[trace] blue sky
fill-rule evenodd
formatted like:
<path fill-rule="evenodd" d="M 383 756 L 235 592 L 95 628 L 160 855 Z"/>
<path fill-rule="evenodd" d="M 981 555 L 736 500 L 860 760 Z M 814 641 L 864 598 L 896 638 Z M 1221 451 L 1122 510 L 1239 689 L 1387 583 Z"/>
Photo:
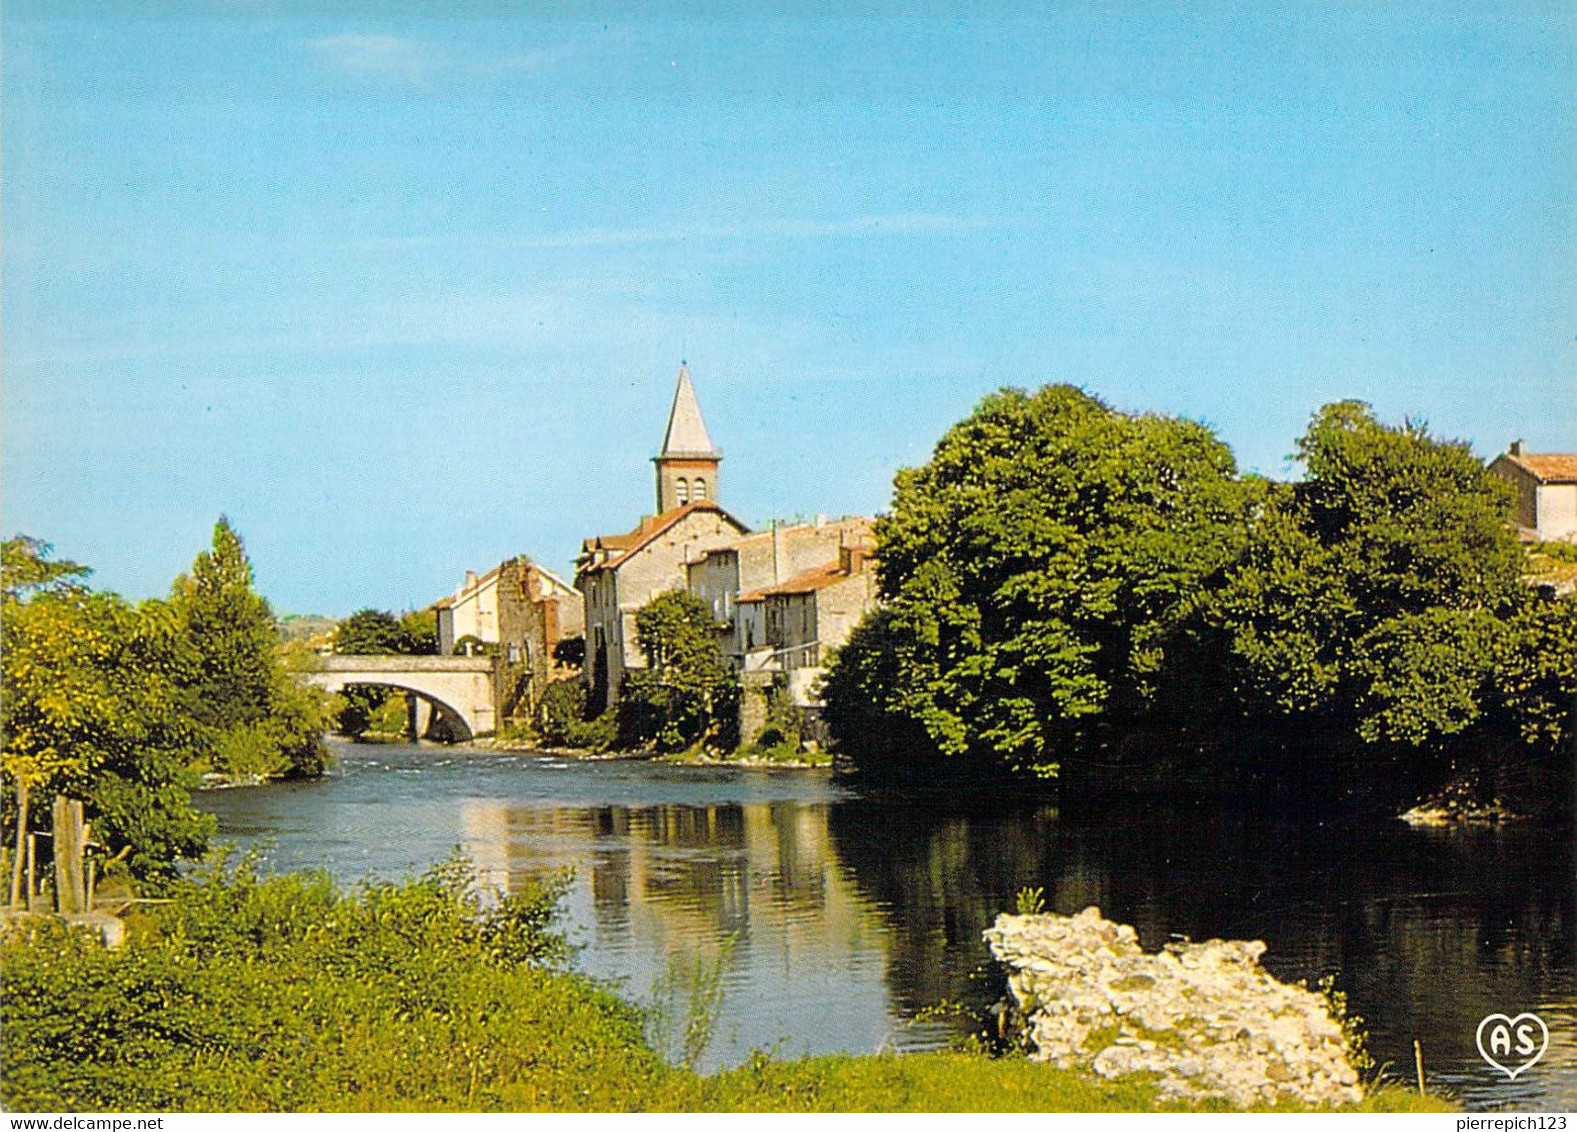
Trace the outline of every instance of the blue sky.
<path fill-rule="evenodd" d="M 625 529 L 653 506 L 651 465 L 680 358 L 686 356 L 723 463 L 721 500 L 744 519 L 882 509 L 896 468 L 922 462 L 944 429 L 996 387 L 1071 380 L 1125 409 L 1153 409 L 1208 421 L 1251 468 L 1276 476 L 1314 408 L 1343 396 L 1370 400 L 1388 420 L 1410 415 L 1491 455 L 1519 436 L 1536 450 L 1577 450 L 1577 10 L 1565 2 L 957 5 L 663 4 L 595 7 L 572 4 L 8 3 L 3 8 L 4 529 L 45 538 L 129 597 L 162 594 L 226 512 L 246 537 L 262 589 L 282 611 L 419 606 L 514 552 L 567 569 L 582 535 Z"/>

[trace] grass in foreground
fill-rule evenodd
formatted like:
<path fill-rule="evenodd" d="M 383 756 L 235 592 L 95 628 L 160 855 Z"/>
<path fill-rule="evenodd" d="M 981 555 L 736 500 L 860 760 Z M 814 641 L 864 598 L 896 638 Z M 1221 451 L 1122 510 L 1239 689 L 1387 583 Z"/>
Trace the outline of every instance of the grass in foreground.
<path fill-rule="evenodd" d="M 745 1066 L 706 1077 L 666 1065 L 647 1040 L 640 1011 L 567 968 L 568 952 L 552 925 L 559 893 L 552 885 L 484 906 L 470 886 L 468 865 L 452 860 L 414 882 L 364 885 L 347 894 L 313 873 L 260 878 L 247 863 L 228 871 L 216 866 L 182 886 L 174 903 L 157 908 L 116 952 L 52 923 L 0 944 L 0 996 L 6 1037 L 0 1103 L 22 1111 L 1144 1111 L 1159 1107 L 1154 1089 L 1138 1082 L 1111 1083 L 1017 1059 L 958 1053 L 775 1060 L 759 1055 Z M 1364 1106 L 1374 1111 L 1445 1111 L 1448 1106 L 1388 1088 Z"/>

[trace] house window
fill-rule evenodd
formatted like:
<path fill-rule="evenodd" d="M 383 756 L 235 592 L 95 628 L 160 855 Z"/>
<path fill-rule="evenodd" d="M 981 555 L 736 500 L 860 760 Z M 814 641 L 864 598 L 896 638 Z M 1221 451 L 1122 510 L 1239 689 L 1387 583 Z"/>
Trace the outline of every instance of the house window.
<path fill-rule="evenodd" d="M 708 498 L 707 493 L 707 485 L 704 477 L 697 477 L 694 481 L 693 499 L 700 501 Z"/>
<path fill-rule="evenodd" d="M 676 489 L 676 494 L 677 502 L 681 505 L 688 503 L 688 481 L 682 477 L 677 480 Z"/>

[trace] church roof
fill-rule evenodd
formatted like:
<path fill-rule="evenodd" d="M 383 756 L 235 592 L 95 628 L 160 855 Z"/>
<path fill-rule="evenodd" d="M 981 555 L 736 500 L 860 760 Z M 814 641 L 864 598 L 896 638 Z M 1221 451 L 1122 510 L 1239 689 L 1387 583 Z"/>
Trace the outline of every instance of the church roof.
<path fill-rule="evenodd" d="M 722 454 L 713 444 L 705 425 L 697 398 L 686 366 L 681 366 L 665 434 L 660 458 L 687 458 L 720 459 Z"/>

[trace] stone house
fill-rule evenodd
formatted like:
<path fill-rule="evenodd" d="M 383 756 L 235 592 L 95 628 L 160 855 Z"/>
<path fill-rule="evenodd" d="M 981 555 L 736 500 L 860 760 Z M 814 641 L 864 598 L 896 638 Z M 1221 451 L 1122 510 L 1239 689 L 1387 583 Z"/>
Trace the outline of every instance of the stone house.
<path fill-rule="evenodd" d="M 1535 453 L 1526 452 L 1521 441 L 1515 441 L 1507 453 L 1496 458 L 1490 465 L 1490 471 L 1511 483 L 1516 493 L 1513 518 L 1524 537 L 1540 541 L 1577 540 L 1577 454 Z"/>
<path fill-rule="evenodd" d="M 454 593 L 432 605 L 437 617 L 439 654 L 482 651 L 496 652 L 502 663 L 515 672 L 506 698 L 513 714 L 534 705 L 549 682 L 574 673 L 556 663 L 551 654 L 560 640 L 584 634 L 583 601 L 575 588 L 551 571 L 522 555 L 505 561 L 479 577 L 471 571 Z"/>
<path fill-rule="evenodd" d="M 878 593 L 872 553 L 866 544 L 840 547 L 837 559 L 801 573 L 781 583 L 741 594 L 738 599 L 740 614 L 760 636 L 757 646 L 745 654 L 746 672 L 775 670 L 784 676 L 793 702 L 804 709 L 820 706 L 816 686 L 831 651 L 843 645 L 860 619 L 877 604 Z"/>
<path fill-rule="evenodd" d="M 718 628 L 722 652 L 736 669 L 743 669 L 745 656 L 765 641 L 764 626 L 758 623 L 756 606 L 745 609 L 742 617 L 737 603 L 740 594 L 780 583 L 833 560 L 845 546 L 868 546 L 872 538 L 873 519 L 849 517 L 831 522 L 820 519 L 813 523 L 774 524 L 769 531 L 754 533 L 709 551 L 688 566 L 688 589 L 711 607 Z"/>
<path fill-rule="evenodd" d="M 703 499 L 643 520 L 638 527 L 624 535 L 598 536 L 585 541 L 577 565 L 576 585 L 583 596 L 587 646 L 584 673 L 591 709 L 599 711 L 618 702 L 620 686 L 627 670 L 646 667 L 646 661 L 637 644 L 634 614 L 660 592 L 686 587 L 688 565 L 713 547 L 724 545 L 749 531 L 747 527 L 714 502 Z"/>

